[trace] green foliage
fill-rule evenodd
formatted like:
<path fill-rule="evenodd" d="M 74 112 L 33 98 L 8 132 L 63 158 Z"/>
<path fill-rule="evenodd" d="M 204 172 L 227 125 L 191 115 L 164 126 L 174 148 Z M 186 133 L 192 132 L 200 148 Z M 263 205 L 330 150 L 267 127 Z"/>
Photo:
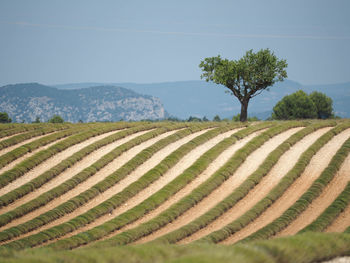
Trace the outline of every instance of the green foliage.
<path fill-rule="evenodd" d="M 215 115 L 213 119 L 214 122 L 220 122 L 221 120 L 221 119 L 219 115 Z"/>
<path fill-rule="evenodd" d="M 10 119 L 7 113 L 5 112 L 0 112 L 0 123 L 11 123 L 12 121 L 11 117 Z"/>
<path fill-rule="evenodd" d="M 223 59 L 219 56 L 206 58 L 202 61 L 199 66 L 202 70 L 203 74 L 200 76 L 207 81 L 213 81 L 214 83 L 223 85 L 229 89 L 231 94 L 238 98 L 241 104 L 241 112 L 240 121 L 246 121 L 248 105 L 250 99 L 260 94 L 264 90 L 273 85 L 278 81 L 282 81 L 287 77 L 287 73 L 285 69 L 287 66 L 286 60 L 280 60 L 268 49 L 263 49 L 255 53 L 251 50 L 247 51 L 245 55 L 240 60 L 233 60 Z"/>
<path fill-rule="evenodd" d="M 63 123 L 64 121 L 64 120 L 61 116 L 57 115 L 55 115 L 50 119 L 47 121 L 50 123 Z"/>
<path fill-rule="evenodd" d="M 202 120 L 200 118 L 192 116 L 191 115 L 187 121 L 190 122 L 201 122 Z"/>
<path fill-rule="evenodd" d="M 282 120 L 305 119 L 326 119 L 334 117 L 333 112 L 332 103 L 332 99 L 328 97 L 324 94 L 319 92 L 313 92 L 308 96 L 304 91 L 300 90 L 282 98 L 282 100 L 277 103 L 273 109 L 272 119 Z"/>
<path fill-rule="evenodd" d="M 275 119 L 282 120 L 305 119 L 310 119 L 317 118 L 317 111 L 316 107 L 313 102 L 305 92 L 300 90 L 292 94 L 285 96 L 282 100 L 277 103 L 273 109 L 272 118 Z"/>
<path fill-rule="evenodd" d="M 309 96 L 310 98 L 313 102 L 316 108 L 317 114 L 317 118 L 320 119 L 325 119 L 332 118 L 334 117 L 333 110 L 333 105 L 332 107 L 333 102 L 332 99 L 327 96 L 323 93 L 314 91 Z"/>
<path fill-rule="evenodd" d="M 32 123 L 41 123 L 40 118 L 38 115 L 36 118 Z"/>
<path fill-rule="evenodd" d="M 236 122 L 240 121 L 240 114 L 236 114 L 238 115 L 233 116 L 232 121 Z M 260 120 L 256 117 L 254 116 L 253 117 L 249 117 L 248 116 L 247 121 L 253 122 L 254 121 L 258 121 Z"/>

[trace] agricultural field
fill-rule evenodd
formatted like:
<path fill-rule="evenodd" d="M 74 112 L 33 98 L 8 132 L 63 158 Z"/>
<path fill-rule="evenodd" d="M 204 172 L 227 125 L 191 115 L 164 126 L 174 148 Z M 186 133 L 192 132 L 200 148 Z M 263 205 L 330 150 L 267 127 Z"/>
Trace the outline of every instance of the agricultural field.
<path fill-rule="evenodd" d="M 244 123 L 234 122 L 130 122 L 71 124 L 0 124 L 0 262 L 325 262 L 336 257 L 350 257 L 350 120 L 272 121 Z"/>

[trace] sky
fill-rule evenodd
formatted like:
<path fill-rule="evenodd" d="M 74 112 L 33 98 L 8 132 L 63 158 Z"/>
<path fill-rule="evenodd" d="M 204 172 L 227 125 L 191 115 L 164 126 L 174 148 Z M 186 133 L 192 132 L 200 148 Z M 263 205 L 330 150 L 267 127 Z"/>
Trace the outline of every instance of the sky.
<path fill-rule="evenodd" d="M 306 85 L 350 82 L 350 0 L 344 0 L 215 0 L 146 0 L 109 0 L 0 0 L 0 85 L 29 82 L 37 82 L 50 85 L 57 84 L 83 82 L 127 82 L 146 83 L 191 80 L 199 80 L 201 73 L 198 63 L 205 58 L 220 55 L 225 58 L 236 60 L 243 56 L 247 50 L 257 51 L 264 48 L 269 48 L 280 58 L 286 59 L 288 64 L 288 78 Z"/>

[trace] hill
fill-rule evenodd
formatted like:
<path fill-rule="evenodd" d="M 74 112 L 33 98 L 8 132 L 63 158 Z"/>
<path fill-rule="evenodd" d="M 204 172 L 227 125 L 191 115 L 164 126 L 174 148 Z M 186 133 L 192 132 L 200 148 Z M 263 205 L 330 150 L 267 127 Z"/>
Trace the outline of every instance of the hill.
<path fill-rule="evenodd" d="M 280 121 L 246 123 L 220 122 L 187 123 L 183 122 L 132 122 L 69 124 L 0 124 L 0 262 L 7 262 L 179 262 L 228 262 L 319 262 L 339 256 L 350 255 L 350 120 L 311 121 Z"/>
<path fill-rule="evenodd" d="M 159 99 L 148 95 L 141 95 L 129 89 L 111 86 L 99 86 L 91 88 L 68 90 L 63 90 L 34 83 L 28 83 L 26 84 L 17 84 L 0 87 L 0 112 L 6 111 L 12 119 L 17 122 L 31 122 L 38 116 L 42 121 L 46 121 L 55 114 L 62 116 L 65 121 L 74 122 L 81 120 L 85 122 L 104 121 L 117 121 L 121 119 L 127 120 L 158 119 L 166 118 L 166 113 Z"/>
<path fill-rule="evenodd" d="M 148 84 L 124 83 L 115 83 L 114 85 L 131 89 L 139 93 L 151 95 L 160 98 L 166 110 L 172 115 L 186 120 L 190 115 L 200 117 L 205 116 L 211 119 L 217 114 L 223 118 L 230 118 L 240 112 L 240 105 L 237 99 L 225 93 L 225 87 L 203 81 L 179 81 L 177 82 L 154 83 Z M 303 85 L 294 81 L 287 80 L 281 83 L 278 83 L 268 91 L 263 92 L 263 93 L 250 101 L 248 112 L 250 116 L 256 116 L 261 119 L 265 119 L 270 116 L 274 105 L 284 96 L 292 93 L 302 88 L 305 92 L 320 91 L 326 94 L 333 99 L 334 108 L 336 115 L 350 119 L 350 104 L 347 102 L 350 101 L 350 83 L 323 85 L 315 85 L 311 86 Z M 81 88 L 101 85 L 101 83 L 77 83 L 75 84 L 65 84 L 55 86 L 61 89 Z"/>

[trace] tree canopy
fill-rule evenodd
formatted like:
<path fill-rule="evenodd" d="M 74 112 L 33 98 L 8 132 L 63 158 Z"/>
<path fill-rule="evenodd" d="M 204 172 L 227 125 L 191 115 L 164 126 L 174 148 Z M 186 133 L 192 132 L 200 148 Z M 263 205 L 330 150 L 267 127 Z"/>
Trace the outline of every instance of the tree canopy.
<path fill-rule="evenodd" d="M 53 123 L 63 123 L 64 121 L 64 120 L 61 116 L 57 115 L 53 115 L 53 116 L 52 118 L 48 120 L 48 122 Z"/>
<path fill-rule="evenodd" d="M 201 77 L 208 81 L 223 85 L 231 91 L 227 91 L 236 97 L 237 97 L 241 105 L 240 121 L 247 121 L 247 112 L 250 99 L 260 94 L 263 90 L 267 89 L 278 81 L 283 81 L 287 76 L 286 68 L 287 64 L 286 60 L 280 60 L 268 49 L 263 49 L 255 53 L 251 50 L 247 51 L 245 55 L 240 60 L 232 60 L 224 59 L 219 56 L 206 58 L 199 65 L 203 73 Z"/>
<path fill-rule="evenodd" d="M 319 92 L 314 92 L 309 95 L 304 92 L 304 91 L 300 90 L 284 97 L 274 106 L 272 115 L 272 119 L 286 120 L 297 119 L 304 119 L 317 118 L 322 119 L 334 117 L 333 116 L 332 100 L 324 94 Z"/>
<path fill-rule="evenodd" d="M 11 120 L 13 119 L 9 118 L 8 113 L 4 112 L 0 112 L 0 123 L 10 123 L 13 121 Z"/>

